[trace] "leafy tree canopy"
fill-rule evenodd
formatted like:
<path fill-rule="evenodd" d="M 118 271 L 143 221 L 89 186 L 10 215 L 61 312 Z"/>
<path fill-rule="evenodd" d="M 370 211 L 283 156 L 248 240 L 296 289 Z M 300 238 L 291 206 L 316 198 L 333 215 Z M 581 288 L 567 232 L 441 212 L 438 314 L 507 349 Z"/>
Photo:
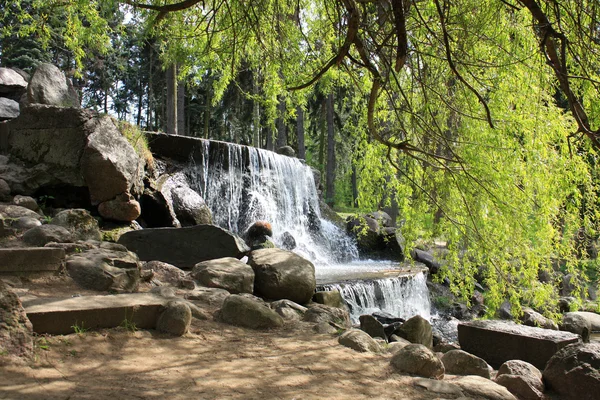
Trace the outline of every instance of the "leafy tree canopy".
<path fill-rule="evenodd" d="M 142 21 L 145 34 L 157 42 L 165 61 L 180 64 L 180 75 L 193 75 L 199 82 L 211 74 L 215 103 L 242 71 L 252 71 L 263 86 L 260 94 L 245 92 L 246 97 L 260 100 L 271 123 L 277 118 L 279 100 L 288 102 L 287 113 L 295 113 L 295 105 L 305 106 L 317 81 L 322 94 L 334 87 L 345 89 L 346 131 L 356 143 L 354 158 L 361 173 L 361 206 L 375 207 L 392 192 L 400 205 L 404 234 L 411 244 L 422 238 L 440 238 L 448 242 L 451 252 L 443 274 L 452 280 L 454 289 L 467 298 L 474 288 L 476 274 L 482 276 L 490 290 L 486 298 L 492 311 L 507 297 L 515 305 L 525 302 L 544 308 L 556 297 L 554 282 L 540 283 L 537 275 L 558 266 L 572 273 L 580 295 L 584 294 L 586 277 L 579 262 L 587 253 L 589 239 L 597 238 L 597 152 L 600 147 L 599 76 L 600 46 L 599 3 L 594 0 L 359 0 L 133 0 L 115 1 L 35 0 L 16 17 L 24 23 L 16 35 L 38 35 L 42 44 L 54 38 L 45 21 L 58 14 L 65 23 L 60 35 L 66 47 L 73 52 L 75 65 L 80 69 L 90 47 L 101 52 L 110 48 L 112 28 L 101 10 L 114 6 Z M 12 34 L 8 26 L 3 26 L 4 36 Z"/>

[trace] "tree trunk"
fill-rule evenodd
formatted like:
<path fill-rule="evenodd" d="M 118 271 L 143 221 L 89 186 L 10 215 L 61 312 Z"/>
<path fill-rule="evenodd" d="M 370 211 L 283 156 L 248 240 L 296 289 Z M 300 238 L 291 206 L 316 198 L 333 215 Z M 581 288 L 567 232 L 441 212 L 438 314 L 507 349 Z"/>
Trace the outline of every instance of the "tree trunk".
<path fill-rule="evenodd" d="M 166 112 L 167 114 L 167 121 L 166 132 L 169 134 L 178 134 L 177 123 L 177 81 L 176 64 L 174 63 L 167 68 L 166 75 L 167 85 L 166 83 L 167 92 L 166 96 L 167 108 Z"/>
<path fill-rule="evenodd" d="M 185 82 L 178 82 L 177 87 L 177 130 L 178 134 L 184 136 L 186 135 L 185 128 Z"/>
<path fill-rule="evenodd" d="M 357 208 L 358 208 L 358 184 L 357 180 L 358 180 L 356 167 L 354 164 L 352 167 L 351 183 L 352 189 L 352 207 Z"/>
<path fill-rule="evenodd" d="M 302 159 L 306 159 L 306 153 L 304 131 L 304 114 L 303 110 L 301 106 L 297 106 L 297 132 L 298 154 L 298 158 Z"/>
<path fill-rule="evenodd" d="M 207 81 L 207 86 L 205 98 L 206 99 L 205 103 L 204 114 L 204 131 L 203 138 L 209 139 L 210 118 L 211 112 L 211 101 L 212 103 L 211 91 L 212 81 L 209 74 Z"/>
<path fill-rule="evenodd" d="M 266 135 L 266 149 L 269 150 L 273 151 L 273 135 L 270 127 L 269 127 L 265 129 Z"/>
<path fill-rule="evenodd" d="M 255 72 L 253 78 L 253 92 L 254 96 L 253 105 L 253 132 L 252 143 L 255 148 L 260 148 L 260 105 L 258 99 L 259 90 L 257 80 L 257 72 Z"/>
<path fill-rule="evenodd" d="M 277 135 L 276 147 L 279 148 L 287 145 L 287 135 L 285 121 L 286 105 L 283 96 L 279 96 L 278 112 L 279 116 L 276 123 Z"/>
<path fill-rule="evenodd" d="M 334 111 L 333 106 L 333 94 L 329 94 L 326 101 L 327 105 L 327 155 L 326 178 L 326 193 L 325 200 L 328 205 L 332 207 L 334 206 L 335 189 L 335 171 L 336 167 L 335 150 L 335 136 L 333 116 Z"/>

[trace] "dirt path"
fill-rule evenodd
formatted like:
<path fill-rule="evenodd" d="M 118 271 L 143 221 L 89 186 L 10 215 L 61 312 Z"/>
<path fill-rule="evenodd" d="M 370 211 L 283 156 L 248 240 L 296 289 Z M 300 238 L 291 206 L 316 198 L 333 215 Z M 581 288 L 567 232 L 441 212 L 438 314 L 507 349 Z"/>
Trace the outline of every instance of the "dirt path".
<path fill-rule="evenodd" d="M 389 368 L 389 355 L 359 353 L 339 345 L 334 337 L 311 333 L 310 324 L 296 323 L 279 330 L 267 332 L 257 332 L 230 326 L 211 321 L 194 321 L 191 332 L 180 338 L 167 337 L 152 331 L 128 332 L 122 328 L 79 334 L 38 338 L 37 360 L 29 366 L 0 365 L 0 399 L 87 399 L 102 400 L 133 399 L 395 399 L 433 399 L 439 397 L 412 385 L 413 378 L 392 373 Z"/>

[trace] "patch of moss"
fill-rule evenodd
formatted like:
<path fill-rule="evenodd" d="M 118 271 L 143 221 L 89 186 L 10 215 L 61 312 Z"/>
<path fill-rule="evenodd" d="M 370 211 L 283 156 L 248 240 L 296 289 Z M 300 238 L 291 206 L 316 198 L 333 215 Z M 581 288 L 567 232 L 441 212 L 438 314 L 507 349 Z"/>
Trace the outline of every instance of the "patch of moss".
<path fill-rule="evenodd" d="M 143 131 L 141 131 L 139 127 L 130 123 L 126 121 L 118 121 L 118 126 L 121 133 L 128 141 L 132 146 L 135 150 L 138 155 L 144 159 L 148 168 L 152 169 L 154 165 L 154 161 L 153 156 L 149 148 L 148 141 Z"/>

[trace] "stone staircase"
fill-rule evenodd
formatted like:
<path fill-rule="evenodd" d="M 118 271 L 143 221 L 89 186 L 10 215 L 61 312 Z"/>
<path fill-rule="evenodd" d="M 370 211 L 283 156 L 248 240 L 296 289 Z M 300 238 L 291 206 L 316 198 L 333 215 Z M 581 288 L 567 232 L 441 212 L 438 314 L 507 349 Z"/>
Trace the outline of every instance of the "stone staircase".
<path fill-rule="evenodd" d="M 0 274 L 8 274 L 19 275 L 36 273 L 41 272 L 56 272 L 60 270 L 65 260 L 65 252 L 63 248 L 40 247 L 28 247 L 24 248 L 0 248 Z"/>
<path fill-rule="evenodd" d="M 126 325 L 141 329 L 154 329 L 160 313 L 168 300 L 161 296 L 150 293 L 135 293 L 131 294 L 87 296 L 64 298 L 47 298 L 23 299 L 22 303 L 26 313 L 33 326 L 34 333 L 67 334 L 82 330 L 117 327 Z"/>

